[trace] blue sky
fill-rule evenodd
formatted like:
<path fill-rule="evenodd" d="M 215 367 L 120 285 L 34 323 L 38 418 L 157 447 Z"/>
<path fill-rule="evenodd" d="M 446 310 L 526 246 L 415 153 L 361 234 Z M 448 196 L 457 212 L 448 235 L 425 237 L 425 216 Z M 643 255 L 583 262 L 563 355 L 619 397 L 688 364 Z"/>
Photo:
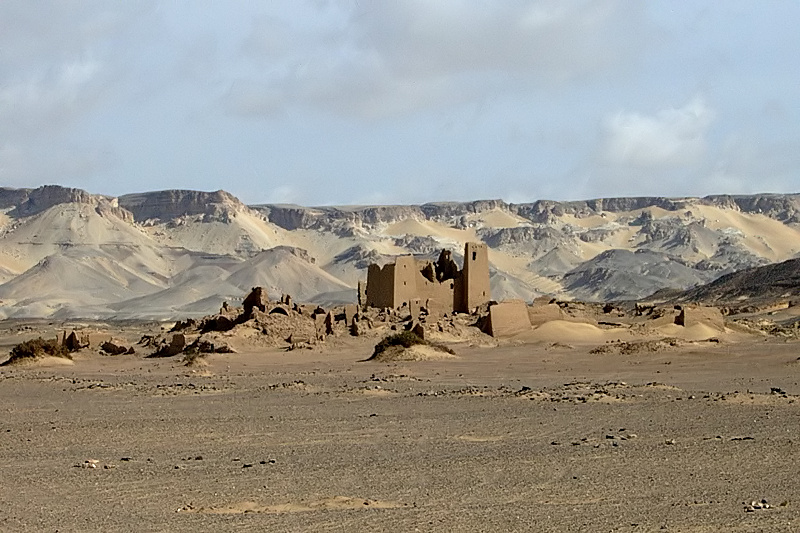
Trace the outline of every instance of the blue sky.
<path fill-rule="evenodd" d="M 308 205 L 419 202 L 500 198 L 513 202 L 635 195 L 684 196 L 717 193 L 800 192 L 800 3 L 794 0 L 754 1 L 480 0 L 106 1 L 0 1 L 0 186 L 27 187 L 56 183 L 112 195 L 170 188 L 227 190 L 249 203 L 288 202 Z"/>

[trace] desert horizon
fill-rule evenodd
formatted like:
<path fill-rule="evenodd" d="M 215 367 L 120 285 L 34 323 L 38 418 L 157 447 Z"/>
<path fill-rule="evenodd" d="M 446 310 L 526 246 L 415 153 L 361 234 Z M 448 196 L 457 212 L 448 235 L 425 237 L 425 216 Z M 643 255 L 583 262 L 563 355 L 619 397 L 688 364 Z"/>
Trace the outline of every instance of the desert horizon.
<path fill-rule="evenodd" d="M 171 277 L 213 309 L 169 307 L 170 291 L 139 299 L 146 313 L 98 318 L 60 316 L 8 317 L 0 325 L 0 399 L 7 407 L 1 432 L 0 465 L 8 474 L 0 525 L 4 531 L 53 530 L 160 531 L 281 529 L 286 531 L 335 530 L 737 531 L 792 530 L 797 520 L 795 420 L 800 393 L 798 346 L 800 288 L 798 258 L 735 269 L 683 290 L 664 287 L 642 299 L 590 301 L 540 294 L 529 300 L 494 294 L 497 263 L 510 248 L 494 239 L 497 221 L 513 218 L 493 205 L 462 225 L 461 215 L 371 214 L 342 226 L 335 216 L 324 224 L 278 215 L 283 225 L 262 219 L 263 224 L 306 227 L 303 242 L 322 242 L 327 231 L 337 239 L 354 239 L 353 228 L 440 228 L 428 245 L 460 244 L 451 233 L 491 228 L 483 242 L 465 242 L 467 252 L 365 255 L 389 273 L 399 260 L 411 266 L 416 293 L 380 285 L 392 304 L 374 306 L 374 279 L 366 275 L 347 302 L 310 302 L 257 283 L 304 279 L 321 251 L 276 245 L 279 253 L 301 262 L 263 260 L 265 251 L 249 250 L 256 263 L 232 254 L 213 254 L 214 278 L 241 276 L 247 268 L 263 277 L 243 277 L 246 290 L 232 296 L 207 296 L 208 280 L 189 267 Z M 39 289 L 62 256 L 75 259 L 55 271 L 48 286 L 79 298 L 98 281 L 85 277 L 87 252 L 140 248 L 138 257 L 159 258 L 166 230 L 175 230 L 192 247 L 210 246 L 213 231 L 229 230 L 250 208 L 204 205 L 202 215 L 159 203 L 163 218 L 145 201 L 152 218 L 140 224 L 133 212 L 90 196 L 51 205 L 25 201 L 4 211 L 11 220 L 0 239 L 25 250 L 24 236 L 43 221 L 66 220 L 127 220 L 124 235 L 148 235 L 147 245 L 101 242 L 109 233 L 93 233 L 94 244 L 86 244 L 84 225 L 62 224 L 48 233 L 83 240 L 58 249 L 32 267 Z M 578 214 L 542 210 L 544 222 L 524 222 L 523 233 L 559 223 L 552 218 L 628 220 L 636 224 L 697 210 L 723 212 L 696 199 L 682 199 L 671 211 L 621 199 L 600 209 L 578 202 Z M 795 196 L 741 198 L 763 211 L 754 215 L 729 209 L 726 220 L 784 227 L 768 241 L 792 234 Z M 462 309 L 451 281 L 490 289 Z M 131 260 L 119 264 L 135 279 L 153 275 Z M 735 237 L 739 250 L 767 245 L 742 232 Z M 174 263 L 211 253 L 183 248 Z M 379 229 L 374 237 L 359 235 L 360 243 L 388 241 Z M 407 245 L 420 237 L 406 232 L 400 240 Z M 688 230 L 685 251 L 699 235 Z M 778 258 L 789 254 L 792 244 L 785 242 Z M 735 250 L 731 240 L 715 249 Z M 445 231 L 442 219 L 456 221 Z"/>
<path fill-rule="evenodd" d="M 800 213 L 799 2 L 637 2 L 614 0 L 419 1 L 329 0 L 208 2 L 2 1 L 0 15 L 0 533 L 67 531 L 142 532 L 236 531 L 343 532 L 779 532 L 800 530 Z"/>

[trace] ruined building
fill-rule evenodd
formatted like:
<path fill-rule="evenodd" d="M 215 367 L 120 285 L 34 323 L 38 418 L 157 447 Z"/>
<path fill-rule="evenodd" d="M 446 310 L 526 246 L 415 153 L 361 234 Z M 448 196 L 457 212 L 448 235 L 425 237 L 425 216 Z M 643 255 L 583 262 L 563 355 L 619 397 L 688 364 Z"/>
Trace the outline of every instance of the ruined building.
<path fill-rule="evenodd" d="M 469 312 L 490 300 L 489 266 L 487 245 L 482 243 L 465 243 L 464 264 L 460 271 L 452 259 L 450 250 L 442 250 L 437 261 L 419 260 L 410 255 L 397 258 L 396 262 L 381 267 L 376 264 L 369 265 L 366 292 L 366 306 L 380 308 L 398 308 L 404 305 L 421 305 L 430 310 L 445 312 Z"/>

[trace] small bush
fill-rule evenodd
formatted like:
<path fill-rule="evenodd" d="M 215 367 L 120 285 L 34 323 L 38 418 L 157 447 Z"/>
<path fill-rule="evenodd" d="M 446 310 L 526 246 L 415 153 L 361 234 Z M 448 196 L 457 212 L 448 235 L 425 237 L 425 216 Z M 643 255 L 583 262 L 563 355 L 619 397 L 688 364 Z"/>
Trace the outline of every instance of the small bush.
<path fill-rule="evenodd" d="M 410 331 L 403 331 L 403 332 L 387 336 L 376 344 L 374 351 L 373 356 L 383 352 L 391 346 L 401 346 L 405 348 L 408 348 L 414 345 L 423 345 L 427 344 L 424 340 L 414 333 Z"/>
<path fill-rule="evenodd" d="M 404 331 L 399 333 L 387 336 L 376 344 L 372 357 L 374 357 L 393 346 L 401 346 L 404 348 L 409 348 L 414 345 L 420 345 L 431 346 L 451 354 L 456 354 L 453 350 L 443 345 L 426 341 L 411 331 Z"/>
<path fill-rule="evenodd" d="M 18 361 L 18 360 L 49 356 L 59 357 L 71 359 L 68 349 L 55 339 L 45 340 L 40 337 L 19 344 L 13 347 L 8 362 Z"/>

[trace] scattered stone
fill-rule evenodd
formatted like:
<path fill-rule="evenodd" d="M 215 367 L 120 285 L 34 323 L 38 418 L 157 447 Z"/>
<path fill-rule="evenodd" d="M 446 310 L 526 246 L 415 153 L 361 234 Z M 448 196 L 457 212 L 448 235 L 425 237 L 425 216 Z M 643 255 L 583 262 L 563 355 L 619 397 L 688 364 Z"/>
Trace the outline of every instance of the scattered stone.
<path fill-rule="evenodd" d="M 170 330 L 170 332 L 177 332 L 186 329 L 193 328 L 197 327 L 197 320 L 190 318 L 184 321 L 178 321 Z"/>
<path fill-rule="evenodd" d="M 266 306 L 269 302 L 269 300 L 266 291 L 261 287 L 253 287 L 251 291 L 243 301 L 244 315 L 250 317 L 251 316 L 254 308 L 258 309 L 263 312 L 266 312 Z"/>
<path fill-rule="evenodd" d="M 745 512 L 755 512 L 756 510 L 760 510 L 771 509 L 772 507 L 767 501 L 766 499 L 763 499 L 759 501 L 744 502 L 745 508 Z M 780 505 L 784 507 L 784 503 L 788 504 L 788 502 L 785 502 Z"/>
<path fill-rule="evenodd" d="M 75 331 L 72 331 L 67 337 L 65 332 L 64 338 L 62 342 L 63 346 L 70 352 L 75 352 L 83 348 L 88 346 L 88 341 L 84 342 L 79 339 Z"/>
<path fill-rule="evenodd" d="M 121 345 L 116 344 L 111 341 L 107 341 L 101 344 L 101 350 L 107 354 L 112 355 L 119 355 L 133 353 L 133 347 L 128 347 Z"/>
<path fill-rule="evenodd" d="M 182 352 L 186 346 L 186 338 L 184 334 L 180 333 L 176 333 L 172 337 L 170 344 L 164 344 L 155 352 L 149 356 L 149 358 L 170 357 L 178 354 Z"/>

